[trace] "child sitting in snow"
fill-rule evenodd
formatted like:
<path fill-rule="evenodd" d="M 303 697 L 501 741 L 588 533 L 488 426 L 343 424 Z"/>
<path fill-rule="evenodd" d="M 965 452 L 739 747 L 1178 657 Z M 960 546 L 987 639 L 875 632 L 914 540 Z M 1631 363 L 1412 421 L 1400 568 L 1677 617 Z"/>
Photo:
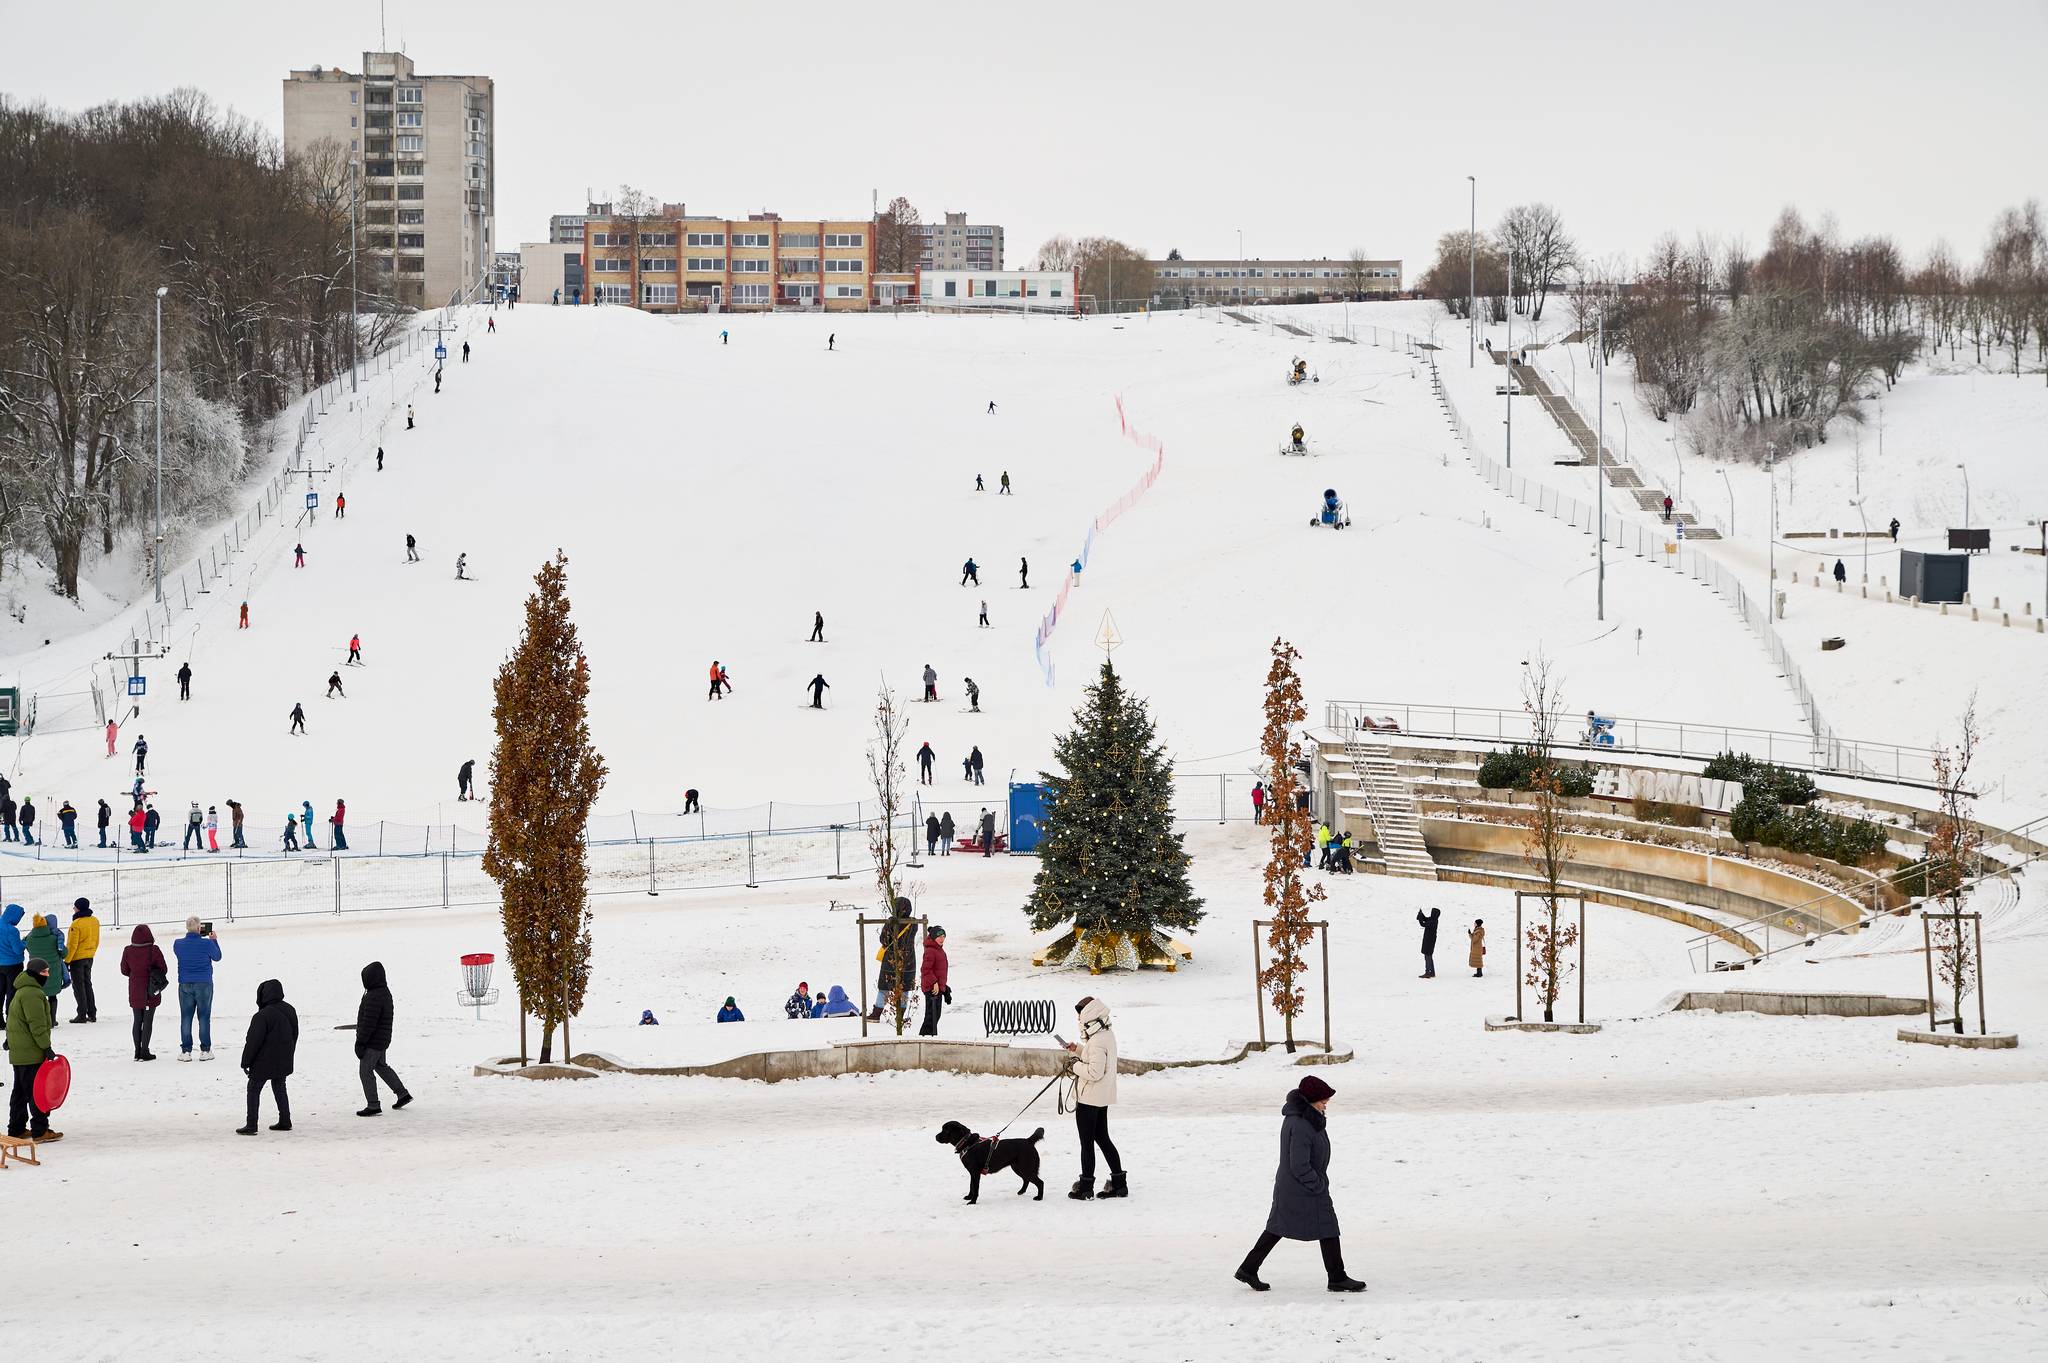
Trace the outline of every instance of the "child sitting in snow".
<path fill-rule="evenodd" d="M 647 1026 L 659 1025 L 658 1020 L 650 1009 L 644 1010 L 638 1025 Z"/>
<path fill-rule="evenodd" d="M 808 988 L 807 982 L 800 982 L 795 991 L 785 1003 L 785 1016 L 791 1020 L 807 1018 L 812 1015 L 812 1001 Z"/>
<path fill-rule="evenodd" d="M 733 997 L 728 996 L 716 1017 L 717 1023 L 740 1022 L 745 1020 Z"/>

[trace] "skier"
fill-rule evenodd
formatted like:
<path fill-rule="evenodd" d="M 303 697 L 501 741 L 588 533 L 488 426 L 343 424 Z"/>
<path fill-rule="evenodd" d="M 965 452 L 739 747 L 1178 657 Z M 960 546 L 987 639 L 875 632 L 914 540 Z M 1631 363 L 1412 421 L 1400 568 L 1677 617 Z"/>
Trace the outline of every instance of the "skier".
<path fill-rule="evenodd" d="M 920 772 L 920 784 L 934 785 L 933 770 L 935 754 L 928 741 L 923 743 L 917 752 L 916 756 Z"/>
<path fill-rule="evenodd" d="M 128 824 L 132 850 L 138 853 L 146 852 L 145 835 L 147 824 L 147 817 L 143 806 L 138 802 L 128 818 Z"/>
<path fill-rule="evenodd" d="M 409 403 L 407 408 L 406 421 L 407 422 L 406 429 L 410 430 L 414 428 L 415 420 L 415 411 L 413 406 Z"/>
<path fill-rule="evenodd" d="M 334 518 L 345 518 L 346 499 L 344 494 L 338 493 L 335 499 L 334 508 Z"/>
<path fill-rule="evenodd" d="M 314 837 L 314 812 L 309 800 L 302 801 L 301 814 L 304 830 L 303 842 L 306 850 L 318 850 Z"/>
<path fill-rule="evenodd" d="M 235 849 L 246 848 L 244 833 L 245 812 L 241 803 L 230 798 L 226 803 L 230 811 L 231 819 L 231 847 Z"/>
<path fill-rule="evenodd" d="M 1421 951 L 1425 962 L 1425 971 L 1419 978 L 1434 978 L 1436 973 L 1434 968 L 1433 953 L 1435 948 L 1440 917 L 1440 909 L 1433 907 L 1425 914 L 1419 910 L 1416 915 L 1416 920 L 1422 929 Z"/>
<path fill-rule="evenodd" d="M 107 845 L 107 834 L 112 818 L 111 807 L 105 799 L 101 797 L 98 801 L 97 816 L 97 828 L 99 837 L 98 846 L 104 849 Z"/>
<path fill-rule="evenodd" d="M 384 464 L 384 448 L 380 445 L 376 451 L 376 471 L 382 471 Z"/>
<path fill-rule="evenodd" d="M 67 799 L 60 805 L 58 816 L 62 833 L 67 847 L 75 850 L 78 846 L 76 824 L 78 815 L 75 806 Z"/>
<path fill-rule="evenodd" d="M 218 821 L 217 806 L 208 806 L 205 828 L 209 852 L 219 852 L 218 835 Z"/>
<path fill-rule="evenodd" d="M 183 663 L 176 674 L 176 678 L 179 684 L 181 701 L 187 701 L 190 697 L 190 684 L 192 672 L 188 661 Z"/>
<path fill-rule="evenodd" d="M 443 379 L 443 372 L 441 367 L 437 366 L 433 375 L 434 388 L 433 390 L 436 395 L 440 392 Z"/>
<path fill-rule="evenodd" d="M 458 771 L 458 801 L 467 801 L 473 799 L 472 787 L 475 759 L 466 759 L 461 765 Z"/>
<path fill-rule="evenodd" d="M 347 665 L 363 666 L 360 655 L 360 635 L 352 635 L 348 650 Z"/>
<path fill-rule="evenodd" d="M 1472 966 L 1475 979 L 1483 976 L 1483 965 L 1485 953 L 1485 931 L 1482 919 L 1475 919 L 1473 925 L 1468 931 L 1468 965 Z"/>
<path fill-rule="evenodd" d="M 329 675 L 328 686 L 325 698 L 334 698 L 338 693 L 342 698 L 346 698 L 337 669 Z"/>
<path fill-rule="evenodd" d="M 416 538 L 409 532 L 406 536 L 406 563 L 419 562 L 419 556 L 416 547 Z"/>
<path fill-rule="evenodd" d="M 249 629 L 249 608 L 248 603 L 245 599 L 240 605 L 238 629 Z"/>
<path fill-rule="evenodd" d="M 338 798 L 333 815 L 328 820 L 332 828 L 331 839 L 331 848 L 336 851 L 345 851 L 348 847 L 345 831 L 345 820 L 346 816 L 345 801 Z"/>
<path fill-rule="evenodd" d="M 709 669 L 709 692 L 707 699 L 722 699 L 723 694 L 731 689 L 729 675 L 718 660 L 714 660 Z"/>
<path fill-rule="evenodd" d="M 978 566 L 971 557 L 963 564 L 963 575 L 960 585 L 966 585 L 970 580 L 979 586 L 978 571 Z"/>
<path fill-rule="evenodd" d="M 456 580 L 466 580 L 466 553 L 459 553 L 456 563 Z"/>
<path fill-rule="evenodd" d="M 824 621 L 821 610 L 814 613 L 814 626 L 809 641 L 814 642 L 824 642 Z"/>
<path fill-rule="evenodd" d="M 302 543 L 297 543 L 294 550 L 295 558 L 294 568 L 303 568 L 305 565 L 305 551 Z"/>
<path fill-rule="evenodd" d="M 969 703 L 970 713 L 980 713 L 979 701 L 980 689 L 970 676 L 964 679 L 964 687 Z"/>
<path fill-rule="evenodd" d="M 700 794 L 696 788 L 690 788 L 685 791 L 685 803 L 682 813 L 687 814 L 693 812 L 701 813 Z"/>
<path fill-rule="evenodd" d="M 1833 578 L 1839 585 L 1845 582 L 1847 574 L 1843 561 L 1838 558 L 1833 569 Z"/>
<path fill-rule="evenodd" d="M 291 726 L 290 733 L 297 734 L 302 734 L 306 733 L 305 717 L 301 703 L 295 703 L 290 713 Z"/>
<path fill-rule="evenodd" d="M 984 784 L 984 761 L 983 756 L 979 748 L 975 745 L 970 753 L 969 760 L 973 784 L 979 786 Z"/>
<path fill-rule="evenodd" d="M 491 318 L 487 320 L 487 333 L 491 334 L 495 334 L 495 319 Z M 465 353 L 468 351 L 467 343 L 465 343 Z"/>
<path fill-rule="evenodd" d="M 1020 556 L 1020 589 L 1028 589 L 1028 558 Z"/>
<path fill-rule="evenodd" d="M 158 832 L 161 824 L 161 816 L 152 804 L 148 804 L 144 812 L 144 842 L 146 850 L 155 850 Z"/>
<path fill-rule="evenodd" d="M 111 757 L 115 755 L 118 741 L 119 725 L 117 720 L 109 720 L 106 727 L 107 756 Z"/>
<path fill-rule="evenodd" d="M 978 628 L 990 628 L 986 599 L 980 601 L 980 608 L 978 620 Z"/>
<path fill-rule="evenodd" d="M 720 334 L 722 346 L 729 344 L 729 332 L 722 329 Z"/>
<path fill-rule="evenodd" d="M 981 813 L 980 830 L 983 856 L 986 858 L 992 855 L 996 823 L 995 814 L 985 808 Z"/>
<path fill-rule="evenodd" d="M 936 690 L 937 673 L 931 664 L 927 663 L 924 667 L 922 677 L 924 685 L 924 691 L 923 700 L 927 702 L 935 702 L 938 698 Z"/>
<path fill-rule="evenodd" d="M 148 747 L 146 736 L 139 736 L 132 748 L 136 762 L 135 771 L 139 777 L 145 772 Z"/>
<path fill-rule="evenodd" d="M 462 362 L 465 363 L 469 362 L 471 349 L 470 343 L 464 341 L 462 345 Z"/>
<path fill-rule="evenodd" d="M 181 847 L 181 852 L 190 850 L 194 843 L 199 843 L 203 848 L 203 825 L 204 817 L 200 806 L 195 799 L 190 803 L 187 823 Z"/>
<path fill-rule="evenodd" d="M 825 689 L 829 689 L 829 684 L 820 673 L 815 676 L 811 682 L 807 684 L 812 696 L 810 708 L 817 709 L 822 709 L 822 694 Z"/>
<path fill-rule="evenodd" d="M 1010 476 L 1006 470 L 1000 475 L 999 495 L 1012 495 Z"/>
<path fill-rule="evenodd" d="M 290 852 L 299 850 L 296 819 L 288 812 L 281 839 L 284 851 Z"/>
<path fill-rule="evenodd" d="M 1343 1263 L 1339 1226 L 1329 1190 L 1330 1141 L 1326 1133 L 1326 1109 L 1335 1090 L 1319 1078 L 1310 1075 L 1288 1094 L 1283 1107 L 1280 1160 L 1267 1225 L 1233 1276 L 1259 1293 L 1270 1289 L 1258 1276 L 1259 1267 L 1282 1238 L 1319 1241 L 1330 1292 L 1363 1292 L 1367 1284 L 1349 1277 Z"/>
<path fill-rule="evenodd" d="M 956 825 L 950 810 L 942 812 L 939 825 L 940 833 L 940 856 L 949 856 L 956 832 Z"/>
<path fill-rule="evenodd" d="M 828 352 L 833 351 L 836 347 L 836 333 L 828 334 Z"/>
<path fill-rule="evenodd" d="M 979 493 L 985 491 L 985 485 L 983 475 L 977 472 L 975 479 L 975 491 Z"/>
<path fill-rule="evenodd" d="M 27 845 L 35 845 L 33 830 L 35 811 L 32 797 L 25 797 L 19 807 L 19 818 L 21 841 Z"/>
<path fill-rule="evenodd" d="M 988 403 L 987 414 L 994 414 L 996 410 L 996 403 L 992 400 Z"/>

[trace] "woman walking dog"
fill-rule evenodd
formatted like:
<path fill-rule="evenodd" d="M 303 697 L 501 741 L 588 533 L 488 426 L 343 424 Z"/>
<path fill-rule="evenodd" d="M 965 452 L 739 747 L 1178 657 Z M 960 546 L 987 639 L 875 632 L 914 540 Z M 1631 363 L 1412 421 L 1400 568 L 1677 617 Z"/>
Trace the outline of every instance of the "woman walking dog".
<path fill-rule="evenodd" d="M 1262 1293 L 1270 1288 L 1257 1274 L 1266 1257 L 1282 1238 L 1319 1241 L 1331 1292 L 1363 1292 L 1367 1284 L 1349 1277 L 1343 1265 L 1339 1229 L 1327 1177 L 1331 1146 L 1326 1130 L 1326 1110 L 1334 1090 L 1320 1078 L 1309 1076 L 1284 1101 L 1279 1161 L 1267 1227 L 1235 1273 L 1237 1280 Z"/>
<path fill-rule="evenodd" d="M 1075 1057 L 1071 1070 L 1075 1077 L 1076 1122 L 1081 1146 L 1081 1175 L 1068 1195 L 1074 1201 L 1095 1198 L 1094 1184 L 1096 1151 L 1099 1146 L 1111 1172 L 1100 1198 L 1128 1197 L 1128 1190 L 1120 1156 L 1108 1133 L 1108 1108 L 1115 1103 L 1118 1062 L 1116 1040 L 1111 1030 L 1108 1005 L 1091 996 L 1084 996 L 1074 1007 L 1080 1021 L 1080 1044 L 1064 1043 L 1064 1048 Z"/>

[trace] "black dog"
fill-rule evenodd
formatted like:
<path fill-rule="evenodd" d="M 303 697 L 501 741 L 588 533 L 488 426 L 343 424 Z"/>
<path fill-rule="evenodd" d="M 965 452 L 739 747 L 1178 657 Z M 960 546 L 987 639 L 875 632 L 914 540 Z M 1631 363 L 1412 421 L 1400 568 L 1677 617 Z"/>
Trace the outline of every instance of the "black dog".
<path fill-rule="evenodd" d="M 1036 1145 L 1045 1135 L 1042 1126 L 1027 1139 L 983 1139 L 957 1121 L 947 1121 L 936 1135 L 935 1140 L 953 1147 L 970 1176 L 970 1189 L 964 1200 L 971 1204 L 977 1202 L 982 1175 L 1010 1169 L 1022 1179 L 1018 1196 L 1035 1186 L 1037 1190 L 1034 1200 L 1044 1200 L 1045 1185 L 1039 1175 L 1040 1155 Z"/>

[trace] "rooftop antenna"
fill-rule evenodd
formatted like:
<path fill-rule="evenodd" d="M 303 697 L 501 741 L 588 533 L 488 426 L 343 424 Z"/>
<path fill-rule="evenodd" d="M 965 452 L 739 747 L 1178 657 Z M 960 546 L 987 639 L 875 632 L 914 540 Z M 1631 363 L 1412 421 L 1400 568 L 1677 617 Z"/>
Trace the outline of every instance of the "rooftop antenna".
<path fill-rule="evenodd" d="M 380 0 L 379 10 L 380 14 L 380 49 L 388 51 L 388 41 L 386 29 L 384 0 Z"/>

